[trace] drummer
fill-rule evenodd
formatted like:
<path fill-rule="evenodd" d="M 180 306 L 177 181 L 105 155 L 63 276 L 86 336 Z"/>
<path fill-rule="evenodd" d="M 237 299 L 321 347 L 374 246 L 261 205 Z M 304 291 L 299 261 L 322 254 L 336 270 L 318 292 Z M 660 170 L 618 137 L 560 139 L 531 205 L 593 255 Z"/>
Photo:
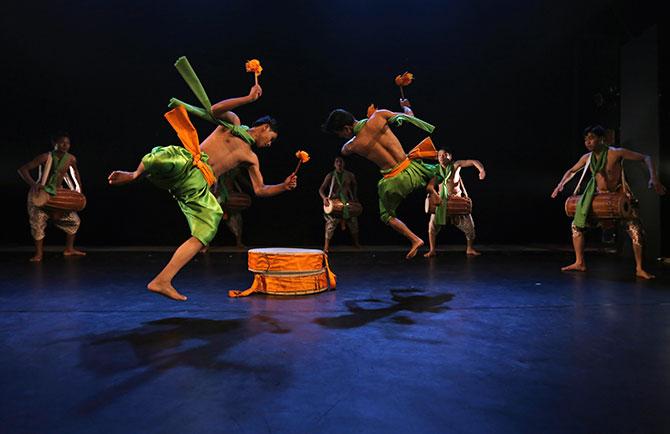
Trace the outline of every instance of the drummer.
<path fill-rule="evenodd" d="M 338 156 L 334 161 L 334 170 L 328 173 L 319 189 L 319 193 L 323 201 L 324 206 L 329 206 L 332 199 L 339 199 L 342 203 L 347 204 L 350 202 L 358 202 L 357 195 L 357 184 L 355 175 L 351 172 L 344 169 L 345 165 L 343 158 Z M 345 206 L 343 210 L 343 218 L 336 217 L 332 215 L 324 213 L 325 225 L 325 232 L 324 251 L 328 252 L 331 239 L 338 224 L 348 228 L 356 248 L 360 248 L 358 220 L 356 216 L 349 216 L 349 207 Z"/>
<path fill-rule="evenodd" d="M 654 163 L 649 155 L 646 155 L 623 148 L 608 146 L 606 142 L 606 131 L 601 125 L 585 128 L 584 135 L 584 143 L 588 153 L 583 155 L 573 167 L 568 170 L 550 196 L 555 199 L 570 180 L 589 164 L 590 179 L 582 194 L 582 199 L 578 204 L 572 224 L 572 241 L 576 259 L 573 264 L 563 267 L 561 271 L 586 271 L 584 256 L 584 232 L 588 227 L 602 223 L 589 221 L 588 216 L 594 196 L 601 192 L 620 192 L 627 195 L 633 199 L 632 194 L 625 181 L 622 164 L 624 160 L 643 161 L 649 173 L 649 188 L 653 188 L 659 196 L 665 194 L 666 189 L 659 180 Z M 634 218 L 623 222 L 625 228 L 631 239 L 636 265 L 636 276 L 645 279 L 650 279 L 655 277 L 643 269 L 643 229 L 635 211 Z"/>
<path fill-rule="evenodd" d="M 39 155 L 29 162 L 21 166 L 18 170 L 20 177 L 31 187 L 28 197 L 27 206 L 31 231 L 35 247 L 35 253 L 29 261 L 40 262 L 43 257 L 43 244 L 47 222 L 50 218 L 55 226 L 64 231 L 66 235 L 66 245 L 63 252 L 63 256 L 83 256 L 87 253 L 74 248 L 75 237 L 80 225 L 80 219 L 76 211 L 61 211 L 49 213 L 33 204 L 31 198 L 41 191 L 45 191 L 51 195 L 56 195 L 56 188 L 61 188 L 66 181 L 71 188 L 78 184 L 80 193 L 82 184 L 75 156 L 68 152 L 71 146 L 69 134 L 62 132 L 52 135 L 51 142 L 53 150 Z M 29 172 L 35 169 L 40 168 L 40 179 L 35 180 Z M 46 163 L 50 160 L 51 164 Z"/>
<path fill-rule="evenodd" d="M 461 160 L 453 161 L 453 155 L 450 150 L 442 148 L 438 152 L 438 160 L 439 164 L 436 174 L 427 185 L 427 189 L 430 194 L 439 198 L 440 203 L 437 207 L 435 213 L 430 215 L 428 229 L 430 250 L 423 256 L 428 257 L 436 256 L 436 238 L 442 227 L 448 223 L 453 225 L 463 232 L 466 238 L 466 255 L 477 256 L 481 254 L 474 248 L 475 230 L 474 222 L 471 214 L 463 215 L 447 215 L 447 198 L 452 195 L 461 197 L 465 194 L 460 175 L 460 170 L 464 167 L 475 167 L 479 172 L 479 179 L 484 181 L 486 174 L 484 167 L 479 160 Z"/>

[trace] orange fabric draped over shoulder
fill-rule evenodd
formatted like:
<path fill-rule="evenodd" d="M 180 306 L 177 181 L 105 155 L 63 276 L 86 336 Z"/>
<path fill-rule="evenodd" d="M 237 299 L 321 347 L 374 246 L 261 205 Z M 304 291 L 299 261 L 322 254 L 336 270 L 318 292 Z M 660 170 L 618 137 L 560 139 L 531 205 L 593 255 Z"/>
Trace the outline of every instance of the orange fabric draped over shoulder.
<path fill-rule="evenodd" d="M 197 167 L 202 173 L 209 186 L 213 185 L 216 180 L 215 176 L 210 166 L 201 160 L 202 153 L 196 129 L 192 124 L 184 107 L 180 105 L 168 112 L 164 115 L 177 134 L 184 147 L 193 157 L 193 165 Z"/>

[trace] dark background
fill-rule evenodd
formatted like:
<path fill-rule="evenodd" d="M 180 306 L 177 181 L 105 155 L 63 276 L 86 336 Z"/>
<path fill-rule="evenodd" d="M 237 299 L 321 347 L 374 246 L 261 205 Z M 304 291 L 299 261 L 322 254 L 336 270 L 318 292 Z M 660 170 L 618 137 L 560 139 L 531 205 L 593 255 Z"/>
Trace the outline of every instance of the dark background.
<path fill-rule="evenodd" d="M 162 116 L 170 97 L 197 102 L 172 65 L 179 56 L 187 55 L 213 101 L 247 94 L 254 78 L 243 70 L 245 59 L 259 58 L 264 68 L 260 81 L 265 93 L 259 101 L 235 110 L 245 124 L 266 113 L 283 122 L 280 138 L 271 149 L 258 151 L 266 183 L 279 183 L 295 168 L 294 151 L 305 148 L 313 158 L 300 172 L 298 190 L 272 198 L 257 198 L 245 214 L 244 242 L 253 245 L 314 245 L 322 242 L 323 222 L 317 189 L 339 151 L 341 140 L 321 134 L 319 127 L 331 109 L 342 107 L 363 118 L 368 104 L 399 111 L 395 75 L 409 69 L 417 79 L 406 91 L 418 116 L 438 126 L 433 136 L 435 143 L 453 148 L 456 157 L 480 159 L 487 169 L 487 180 L 478 182 L 475 169 L 464 172 L 467 189 L 474 200 L 474 215 L 480 243 L 569 243 L 569 219 L 563 214 L 563 202 L 574 183 L 558 201 L 548 197 L 564 172 L 584 153 L 581 130 L 594 122 L 618 129 L 619 48 L 657 24 L 662 54 L 667 52 L 667 32 L 658 10 L 633 1 L 481 1 L 365 2 L 344 0 L 331 2 L 226 2 L 218 1 L 136 2 L 55 1 L 46 3 L 18 2 L 4 8 L 0 24 L 4 62 L 0 70 L 3 86 L 3 154 L 0 182 L 6 195 L 2 244 L 31 244 L 25 208 L 26 185 L 17 177 L 16 168 L 49 148 L 49 135 L 61 129 L 70 132 L 88 200 L 78 241 L 82 245 L 177 244 L 189 234 L 187 224 L 170 195 L 145 181 L 122 188 L 109 188 L 105 177 L 114 169 L 131 170 L 154 145 L 178 144 L 178 139 Z M 379 222 L 376 195 L 377 167 L 359 157 L 349 157 L 345 163 L 359 178 L 359 195 L 366 209 L 360 220 L 363 244 L 399 244 L 402 238 Z M 399 216 L 422 236 L 427 232 L 422 193 L 417 193 L 400 206 Z M 424 136 L 419 130 L 407 125 L 397 130 L 407 151 Z M 194 120 L 202 140 L 213 128 L 203 121 Z M 215 243 L 231 244 L 232 238 L 223 225 Z M 47 234 L 49 244 L 62 241 L 63 235 L 52 228 Z M 661 113 L 661 130 L 667 133 L 667 107 Z M 462 236 L 452 229 L 445 240 L 461 240 Z M 346 242 L 348 237 L 336 234 L 335 243 Z M 661 58 L 660 69 L 667 68 L 667 61 Z"/>

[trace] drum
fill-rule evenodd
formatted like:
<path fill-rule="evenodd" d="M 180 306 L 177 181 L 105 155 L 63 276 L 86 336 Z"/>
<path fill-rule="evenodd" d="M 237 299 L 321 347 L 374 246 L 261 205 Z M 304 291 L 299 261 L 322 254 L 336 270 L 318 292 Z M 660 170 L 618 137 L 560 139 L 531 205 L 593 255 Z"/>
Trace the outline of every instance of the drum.
<path fill-rule="evenodd" d="M 323 206 L 324 213 L 332 216 L 336 218 L 342 218 L 344 206 L 341 200 L 336 198 L 332 198 L 334 199 L 329 199 L 329 206 Z M 348 205 L 349 205 L 349 217 L 357 217 L 361 214 L 363 209 L 362 205 L 358 202 L 351 201 Z"/>
<path fill-rule="evenodd" d="M 630 197 L 620 192 L 606 192 L 595 194 L 591 205 L 591 209 L 589 213 L 589 217 L 599 220 L 616 219 L 629 219 L 633 218 L 633 208 Z M 574 217 L 577 204 L 581 198 L 581 195 L 573 195 L 566 200 L 564 208 L 567 216 Z"/>
<path fill-rule="evenodd" d="M 224 211 L 231 212 L 240 212 L 250 207 L 251 205 L 251 197 L 247 194 L 240 192 L 230 192 L 228 195 L 228 199 L 222 207 Z"/>
<path fill-rule="evenodd" d="M 254 275 L 254 280 L 251 287 L 244 291 L 229 291 L 229 297 L 242 297 L 257 292 L 275 295 L 304 295 L 322 292 L 336 287 L 336 277 L 330 270 L 326 254 L 322 250 L 290 248 L 262 248 L 248 250 L 248 268 Z"/>
<path fill-rule="evenodd" d="M 472 213 L 472 200 L 468 197 L 464 197 L 452 195 L 447 198 L 447 215 L 467 215 Z M 425 201 L 425 212 L 428 214 L 434 214 L 437 207 L 440 203 L 440 199 L 439 196 L 432 194 L 428 194 Z"/>
<path fill-rule="evenodd" d="M 84 209 L 86 205 L 86 198 L 82 193 L 66 188 L 56 188 L 56 194 L 53 196 L 43 190 L 31 195 L 31 202 L 37 207 L 52 211 L 80 211 Z"/>

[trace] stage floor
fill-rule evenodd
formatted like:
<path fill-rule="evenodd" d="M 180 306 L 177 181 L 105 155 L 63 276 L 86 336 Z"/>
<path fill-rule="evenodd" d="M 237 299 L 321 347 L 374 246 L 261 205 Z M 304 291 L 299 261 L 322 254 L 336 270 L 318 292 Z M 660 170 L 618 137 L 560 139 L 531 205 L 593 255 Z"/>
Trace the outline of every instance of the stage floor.
<path fill-rule="evenodd" d="M 651 283 L 634 279 L 632 259 L 593 253 L 588 274 L 562 274 L 558 268 L 573 259 L 569 252 L 497 251 L 474 259 L 452 251 L 433 259 L 404 260 L 402 251 L 332 252 L 331 265 L 338 278 L 338 290 L 311 296 L 282 298 L 256 295 L 245 299 L 228 299 L 227 289 L 245 289 L 251 282 L 244 253 L 219 251 L 199 256 L 174 282 L 190 299 L 182 304 L 146 292 L 145 284 L 166 262 L 169 252 L 90 252 L 86 258 L 65 258 L 52 251 L 41 264 L 28 263 L 28 252 L 0 252 L 0 433 L 288 433 L 658 433 L 670 431 L 670 273 L 667 267 L 650 266 L 659 277 Z"/>

